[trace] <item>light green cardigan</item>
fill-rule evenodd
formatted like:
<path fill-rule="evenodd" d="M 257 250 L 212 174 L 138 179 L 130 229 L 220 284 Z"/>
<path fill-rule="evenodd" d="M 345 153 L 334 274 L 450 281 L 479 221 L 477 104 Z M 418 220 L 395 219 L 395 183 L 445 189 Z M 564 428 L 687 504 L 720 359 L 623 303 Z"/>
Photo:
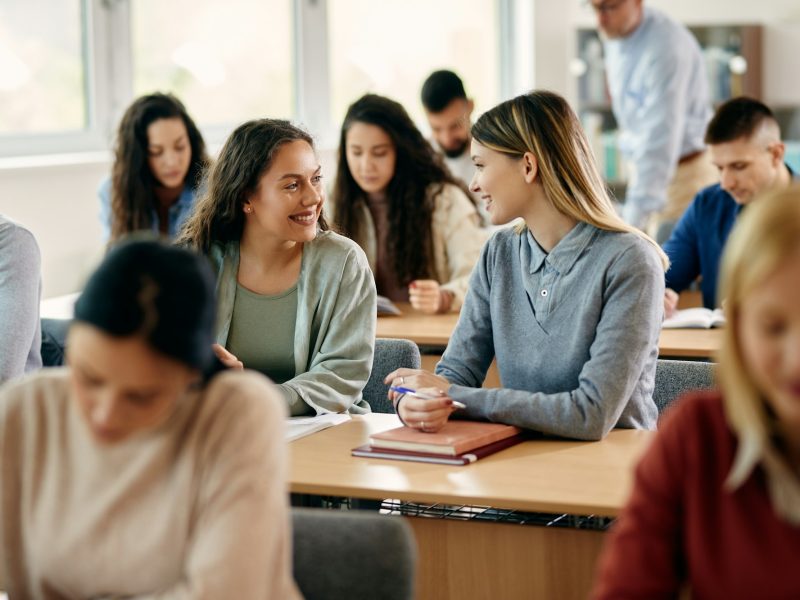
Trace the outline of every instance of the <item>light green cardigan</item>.
<path fill-rule="evenodd" d="M 358 245 L 346 238 L 330 231 L 320 232 L 313 241 L 304 244 L 298 287 L 298 303 L 294 337 L 295 377 L 278 386 L 286 397 L 292 415 L 349 412 L 359 414 L 371 411 L 362 397 L 362 391 L 369 377 L 373 358 L 376 321 L 376 294 L 374 280 L 366 257 Z M 217 342 L 225 346 L 228 338 L 235 299 L 239 260 L 239 241 L 212 244 L 209 255 L 217 275 L 218 310 L 215 330 Z"/>

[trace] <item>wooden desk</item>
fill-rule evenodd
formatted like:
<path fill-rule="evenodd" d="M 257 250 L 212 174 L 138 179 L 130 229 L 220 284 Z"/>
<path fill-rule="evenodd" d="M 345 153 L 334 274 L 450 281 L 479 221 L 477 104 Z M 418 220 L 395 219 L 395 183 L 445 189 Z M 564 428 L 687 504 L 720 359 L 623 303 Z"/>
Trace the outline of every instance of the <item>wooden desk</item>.
<path fill-rule="evenodd" d="M 722 329 L 663 329 L 660 335 L 659 342 L 659 358 L 666 358 L 716 360 L 716 354 L 722 343 Z"/>
<path fill-rule="evenodd" d="M 417 312 L 407 304 L 397 304 L 403 312 L 403 316 L 385 317 L 378 317 L 376 336 L 383 338 L 402 338 L 409 339 L 420 345 L 432 346 L 443 350 L 446 346 L 458 320 L 458 314 L 436 315 L 427 315 Z M 722 330 L 679 329 L 681 330 L 663 330 L 659 340 L 659 357 L 666 358 L 713 359 L 715 353 L 721 345 Z"/>
<path fill-rule="evenodd" d="M 426 315 L 415 310 L 407 303 L 395 303 L 403 314 L 399 316 L 378 316 L 377 321 L 376 337 L 383 338 L 404 338 L 413 341 L 419 345 L 425 345 L 443 348 L 447 346 L 458 319 L 458 313 L 450 313 L 442 315 Z"/>
<path fill-rule="evenodd" d="M 370 434 L 399 425 L 395 416 L 375 414 L 355 417 L 351 421 L 291 443 L 291 492 L 376 499 L 394 498 L 421 503 L 465 504 L 527 511 L 615 516 L 621 508 L 631 485 L 633 465 L 652 437 L 652 432 L 625 430 L 613 431 L 604 442 L 528 441 L 468 466 L 458 467 L 350 457 L 350 448 L 366 443 Z M 601 531 L 418 517 L 407 517 L 415 532 L 419 550 L 417 598 L 585 598 L 591 584 L 595 562 L 605 534 Z"/>

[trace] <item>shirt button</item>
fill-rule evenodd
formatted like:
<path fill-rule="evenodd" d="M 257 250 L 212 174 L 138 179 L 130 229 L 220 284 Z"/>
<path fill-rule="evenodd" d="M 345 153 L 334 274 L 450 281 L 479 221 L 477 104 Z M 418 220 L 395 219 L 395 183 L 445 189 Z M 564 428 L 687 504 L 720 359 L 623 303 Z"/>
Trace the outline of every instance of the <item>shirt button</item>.
<path fill-rule="evenodd" d="M 546 297 L 548 295 L 548 291 L 546 289 L 542 289 L 540 293 L 542 297 Z"/>

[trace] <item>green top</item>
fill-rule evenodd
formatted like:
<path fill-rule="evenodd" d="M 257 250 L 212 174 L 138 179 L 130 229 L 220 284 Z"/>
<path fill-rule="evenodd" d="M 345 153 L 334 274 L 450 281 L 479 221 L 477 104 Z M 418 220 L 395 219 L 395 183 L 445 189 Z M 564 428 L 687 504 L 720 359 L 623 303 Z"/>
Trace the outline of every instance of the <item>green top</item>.
<path fill-rule="evenodd" d="M 295 377 L 294 338 L 297 311 L 297 284 L 277 295 L 261 295 L 249 290 L 237 282 L 227 349 L 241 361 L 246 368 L 256 370 L 266 375 L 277 383 L 283 383 Z M 270 340 L 265 345 L 264 340 Z"/>
<path fill-rule="evenodd" d="M 374 279 L 365 255 L 356 243 L 330 231 L 318 232 L 314 241 L 304 243 L 300 274 L 297 284 L 297 310 L 294 328 L 295 377 L 279 385 L 286 399 L 291 415 L 349 412 L 362 414 L 371 410 L 361 394 L 369 377 L 372 364 L 376 321 L 376 299 Z M 215 333 L 216 341 L 227 348 L 233 310 L 237 292 L 237 279 L 239 264 L 239 241 L 213 243 L 208 255 L 217 275 L 218 306 Z M 264 344 L 270 344 L 270 337 L 265 337 Z"/>

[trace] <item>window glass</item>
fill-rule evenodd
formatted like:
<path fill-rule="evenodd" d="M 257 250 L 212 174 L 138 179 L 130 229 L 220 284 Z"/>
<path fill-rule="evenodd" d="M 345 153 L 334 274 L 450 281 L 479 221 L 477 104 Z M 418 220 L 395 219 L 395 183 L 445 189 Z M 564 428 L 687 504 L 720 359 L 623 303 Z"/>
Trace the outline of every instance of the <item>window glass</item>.
<path fill-rule="evenodd" d="M 293 115 L 293 49 L 292 0 L 229 0 L 225 2 L 199 3 L 194 0 L 136 0 L 131 3 L 134 91 L 137 96 L 155 91 L 170 92 L 182 99 L 193 119 L 204 125 L 221 125 L 238 123 L 252 118 L 273 117 L 287 118 Z"/>
<path fill-rule="evenodd" d="M 402 103 L 413 119 L 421 125 L 425 120 L 419 97 L 421 87 L 426 77 L 434 70 L 444 68 L 453 70 L 462 78 L 467 94 L 477 102 L 473 118 L 499 101 L 499 11 L 496 0 L 395 0 L 380 2 L 368 0 L 328 0 L 330 54 L 332 120 L 338 127 L 349 105 L 364 93 L 372 92 L 388 96 Z"/>
<path fill-rule="evenodd" d="M 83 20 L 81 0 L 0 0 L 0 135 L 56 133 L 81 130 L 87 127 L 86 71 L 83 48 Z"/>

